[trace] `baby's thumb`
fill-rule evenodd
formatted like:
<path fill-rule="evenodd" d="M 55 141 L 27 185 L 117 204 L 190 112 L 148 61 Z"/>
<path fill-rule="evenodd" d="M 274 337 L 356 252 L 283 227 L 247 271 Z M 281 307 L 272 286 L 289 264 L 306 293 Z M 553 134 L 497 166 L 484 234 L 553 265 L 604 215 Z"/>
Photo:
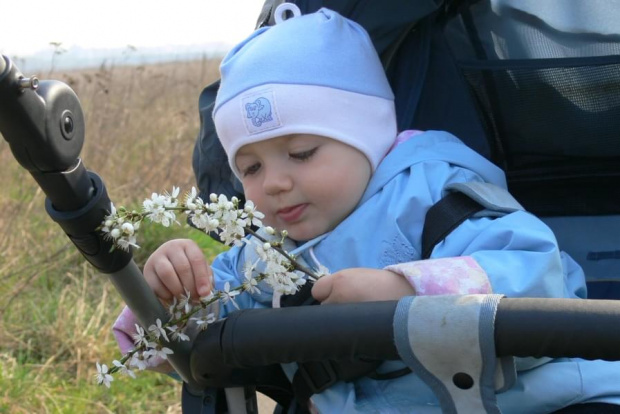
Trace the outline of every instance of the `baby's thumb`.
<path fill-rule="evenodd" d="M 320 302 L 324 301 L 330 296 L 332 288 L 332 275 L 327 275 L 318 279 L 314 284 L 312 288 L 311 293 L 314 299 Z"/>

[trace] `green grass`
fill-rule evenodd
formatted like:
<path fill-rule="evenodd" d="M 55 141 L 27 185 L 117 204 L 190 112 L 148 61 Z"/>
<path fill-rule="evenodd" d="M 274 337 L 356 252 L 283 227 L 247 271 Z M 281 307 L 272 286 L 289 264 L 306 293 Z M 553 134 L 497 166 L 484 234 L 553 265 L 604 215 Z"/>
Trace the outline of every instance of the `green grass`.
<path fill-rule="evenodd" d="M 0 343 L 0 413 L 26 412 L 91 413 L 105 412 L 124 413 L 177 411 L 180 400 L 179 383 L 163 375 L 149 372 L 138 372 L 138 380 L 116 375 L 110 390 L 94 384 L 95 361 L 109 364 L 121 356 L 111 332 L 111 325 L 124 305 L 105 275 L 98 273 L 70 250 L 65 253 L 68 259 L 64 265 L 47 271 L 43 269 L 2 313 Z M 199 231 L 181 226 L 169 229 L 153 225 L 145 225 L 140 239 L 148 240 L 147 245 L 155 247 L 170 238 L 189 237 L 197 241 L 205 250 L 207 256 L 211 258 L 224 247 Z M 147 255 L 142 253 L 135 257 L 137 264 L 142 264 Z"/>

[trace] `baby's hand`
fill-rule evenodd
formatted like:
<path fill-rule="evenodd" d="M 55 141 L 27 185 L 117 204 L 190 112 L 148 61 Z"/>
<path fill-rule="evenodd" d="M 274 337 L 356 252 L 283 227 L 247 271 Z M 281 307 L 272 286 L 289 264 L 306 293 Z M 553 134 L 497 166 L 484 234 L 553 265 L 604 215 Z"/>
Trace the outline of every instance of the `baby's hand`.
<path fill-rule="evenodd" d="M 160 246 L 148 259 L 144 268 L 144 275 L 147 282 L 159 298 L 165 301 L 171 301 L 174 297 L 178 297 L 188 291 L 193 299 L 210 294 L 212 287 L 212 272 L 201 250 L 194 241 L 187 239 L 176 239 L 167 242 Z"/>
<path fill-rule="evenodd" d="M 321 277 L 314 285 L 312 289 L 312 294 L 314 298 L 322 303 L 337 303 L 394 300 L 399 299 L 404 296 L 410 296 L 415 294 L 415 290 L 404 277 L 387 270 L 364 268 L 352 268 L 342 270 L 333 274 Z"/>

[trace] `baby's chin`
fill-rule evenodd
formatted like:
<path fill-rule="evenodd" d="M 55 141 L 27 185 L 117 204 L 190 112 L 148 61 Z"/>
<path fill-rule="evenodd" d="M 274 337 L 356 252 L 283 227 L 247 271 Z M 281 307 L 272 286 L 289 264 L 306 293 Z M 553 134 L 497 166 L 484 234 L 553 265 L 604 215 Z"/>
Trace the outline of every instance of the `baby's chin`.
<path fill-rule="evenodd" d="M 288 230 L 288 237 L 299 244 L 309 241 L 330 231 L 330 229 L 324 231 L 310 230 L 303 230 L 292 228 Z"/>
<path fill-rule="evenodd" d="M 313 239 L 326 233 L 332 230 L 336 226 L 329 226 L 329 224 L 324 222 L 317 222 L 313 220 L 310 222 L 284 223 L 277 220 L 267 220 L 263 219 L 263 225 L 273 227 L 278 233 L 286 230 L 288 238 L 300 244 Z M 269 224 L 270 222 L 276 224 Z"/>

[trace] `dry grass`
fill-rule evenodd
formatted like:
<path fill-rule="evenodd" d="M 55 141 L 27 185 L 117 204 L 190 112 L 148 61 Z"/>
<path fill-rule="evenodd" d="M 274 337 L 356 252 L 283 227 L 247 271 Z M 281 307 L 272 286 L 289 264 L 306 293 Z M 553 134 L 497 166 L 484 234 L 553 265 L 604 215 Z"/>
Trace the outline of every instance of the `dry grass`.
<path fill-rule="evenodd" d="M 138 380 L 117 379 L 111 391 L 95 386 L 92 379 L 95 361 L 108 362 L 119 356 L 109 328 L 123 305 L 110 283 L 82 259 L 61 231 L 46 215 L 43 207 L 44 197 L 30 176 L 15 161 L 6 142 L 0 139 L 0 179 L 5 190 L 0 195 L 0 397 L 0 413 L 91 413 L 180 412 L 180 385 L 159 374 L 143 373 Z M 197 99 L 202 88 L 217 78 L 217 61 L 204 60 L 197 62 L 166 64 L 142 67 L 119 67 L 54 74 L 52 78 L 67 82 L 80 97 L 86 119 L 86 139 L 82 157 L 86 166 L 103 177 L 112 200 L 118 205 L 134 206 L 152 192 L 171 188 L 173 184 L 188 189 L 194 182 L 190 159 L 199 126 Z M 187 231 L 180 229 L 148 232 L 150 247 Z M 140 266 L 148 252 L 148 247 L 135 259 Z M 202 243 L 217 253 L 219 247 L 210 245 L 208 240 L 200 239 Z"/>

